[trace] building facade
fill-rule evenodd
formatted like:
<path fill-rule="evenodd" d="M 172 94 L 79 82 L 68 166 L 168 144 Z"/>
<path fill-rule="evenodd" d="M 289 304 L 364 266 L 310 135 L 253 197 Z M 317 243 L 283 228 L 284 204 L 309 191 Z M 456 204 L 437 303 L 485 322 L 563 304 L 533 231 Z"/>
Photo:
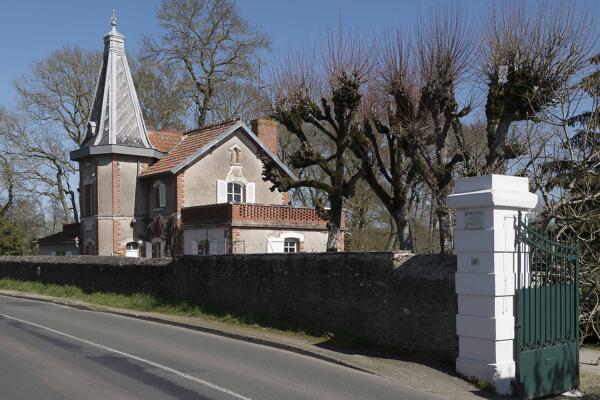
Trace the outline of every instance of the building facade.
<path fill-rule="evenodd" d="M 229 121 L 184 132 L 147 130 L 129 68 L 124 46 L 124 36 L 116 30 L 116 21 L 113 16 L 111 31 L 104 36 L 104 55 L 85 140 L 79 149 L 71 152 L 71 159 L 79 163 L 80 177 L 79 191 L 81 215 L 78 243 L 81 254 L 159 257 L 183 254 L 211 255 L 216 254 L 315 251 L 326 251 L 327 223 L 314 209 L 289 206 L 287 194 L 271 189 L 272 184 L 262 180 L 263 157 L 273 158 L 282 170 L 294 178 L 293 174 L 277 157 L 277 123 L 269 120 L 253 120 L 252 129 L 240 121 Z"/>

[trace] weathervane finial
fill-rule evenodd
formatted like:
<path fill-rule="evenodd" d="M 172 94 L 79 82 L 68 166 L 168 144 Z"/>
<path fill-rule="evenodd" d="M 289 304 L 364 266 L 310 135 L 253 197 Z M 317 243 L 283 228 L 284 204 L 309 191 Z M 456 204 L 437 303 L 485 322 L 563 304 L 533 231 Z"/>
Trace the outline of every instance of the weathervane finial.
<path fill-rule="evenodd" d="M 113 30 L 117 29 L 116 28 L 117 22 L 116 14 L 116 11 L 114 9 L 112 10 L 111 25 Z"/>

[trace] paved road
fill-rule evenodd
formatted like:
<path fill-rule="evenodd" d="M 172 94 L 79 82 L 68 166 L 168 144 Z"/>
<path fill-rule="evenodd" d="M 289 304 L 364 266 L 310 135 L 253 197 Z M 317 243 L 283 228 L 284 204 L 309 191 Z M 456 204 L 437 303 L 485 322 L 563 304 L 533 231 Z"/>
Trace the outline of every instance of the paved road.
<path fill-rule="evenodd" d="M 223 337 L 165 325 L 102 313 L 79 310 L 47 303 L 0 296 L 0 398 L 13 400 L 28 399 L 142 399 L 146 400 L 159 399 L 272 399 L 276 400 L 293 399 L 435 399 L 432 395 L 402 387 L 391 381 L 365 373 L 293 353 Z"/>

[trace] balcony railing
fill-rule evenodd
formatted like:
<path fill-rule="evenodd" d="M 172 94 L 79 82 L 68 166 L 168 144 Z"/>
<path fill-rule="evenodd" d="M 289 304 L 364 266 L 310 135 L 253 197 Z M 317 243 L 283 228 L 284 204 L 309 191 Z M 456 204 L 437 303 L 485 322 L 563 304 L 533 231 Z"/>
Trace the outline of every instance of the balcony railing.
<path fill-rule="evenodd" d="M 182 220 L 184 224 L 236 223 L 242 224 L 247 223 L 271 225 L 284 225 L 289 224 L 325 227 L 327 221 L 320 217 L 314 208 L 295 207 L 279 205 L 247 204 L 243 203 L 227 203 L 192 207 L 182 208 Z"/>

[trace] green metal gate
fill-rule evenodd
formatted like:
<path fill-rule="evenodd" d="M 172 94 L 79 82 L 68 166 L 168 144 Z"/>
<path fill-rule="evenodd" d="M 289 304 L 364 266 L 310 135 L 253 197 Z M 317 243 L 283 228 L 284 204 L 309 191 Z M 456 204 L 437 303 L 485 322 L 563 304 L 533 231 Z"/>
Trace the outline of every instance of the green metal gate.
<path fill-rule="evenodd" d="M 579 386 L 579 332 L 578 325 L 579 303 L 578 295 L 579 251 L 578 246 L 555 241 L 531 227 L 519 212 L 516 229 L 516 246 L 517 268 L 516 291 L 516 340 L 517 392 L 521 398 L 528 399 L 565 391 Z"/>

